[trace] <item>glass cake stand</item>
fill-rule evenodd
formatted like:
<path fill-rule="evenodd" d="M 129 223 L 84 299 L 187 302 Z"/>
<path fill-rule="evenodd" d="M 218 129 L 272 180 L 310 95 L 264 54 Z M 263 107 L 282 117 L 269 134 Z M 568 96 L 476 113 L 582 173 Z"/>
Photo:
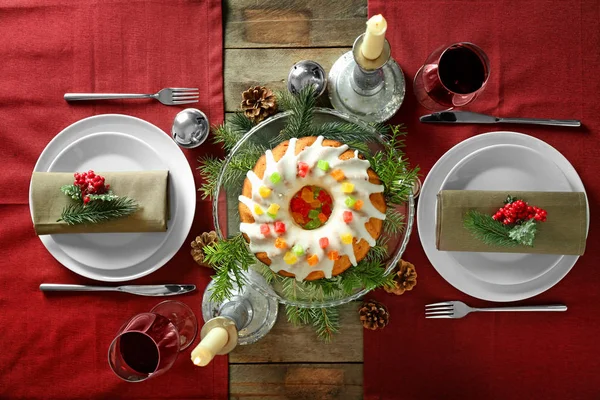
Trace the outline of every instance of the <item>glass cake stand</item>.
<path fill-rule="evenodd" d="M 221 238 L 235 235 L 239 233 L 240 218 L 238 210 L 238 197 L 241 193 L 245 177 L 244 173 L 237 174 L 238 178 L 226 185 L 224 179 L 224 173 L 230 166 L 230 162 L 236 155 L 246 151 L 256 152 L 257 147 L 264 150 L 275 147 L 278 143 L 272 143 L 274 139 L 284 127 L 289 114 L 284 111 L 260 123 L 246 134 L 231 151 L 226 160 L 220 175 L 216 192 L 213 201 L 213 215 L 216 231 Z M 326 307 L 337 306 L 359 298 L 369 291 L 359 287 L 350 294 L 337 290 L 330 292 L 304 282 L 287 282 L 288 285 L 294 285 L 293 295 L 290 295 L 290 290 L 283 287 L 283 279 L 273 279 L 269 282 L 263 278 L 265 265 L 258 261 L 246 275 L 251 290 L 267 297 L 268 300 L 301 307 Z M 414 215 L 414 199 L 411 194 L 405 204 L 396 207 L 397 211 L 404 215 L 405 226 L 401 233 L 389 237 L 388 245 L 387 272 L 391 271 L 401 257 L 406 247 L 412 230 Z M 342 121 L 350 122 L 361 125 L 372 132 L 373 139 L 368 148 L 373 154 L 383 149 L 383 139 L 378 133 L 363 122 L 355 118 L 330 109 L 316 108 L 314 118 L 314 124 L 321 124 L 329 122 Z"/>

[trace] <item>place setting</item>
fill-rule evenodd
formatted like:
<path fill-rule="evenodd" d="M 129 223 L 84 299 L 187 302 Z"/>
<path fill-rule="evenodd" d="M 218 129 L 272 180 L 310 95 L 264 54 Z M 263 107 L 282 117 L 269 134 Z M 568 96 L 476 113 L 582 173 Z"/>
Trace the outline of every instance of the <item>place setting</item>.
<path fill-rule="evenodd" d="M 508 33 L 501 29 L 495 38 L 482 35 L 483 26 L 433 29 L 427 20 L 406 28 L 407 17 L 421 15 L 417 6 L 368 1 L 368 14 L 345 48 L 329 61 L 316 49 L 313 58 L 286 58 L 285 74 L 235 76 L 223 69 L 222 2 L 147 7 L 151 19 L 172 21 L 188 10 L 203 20 L 219 21 L 212 27 L 194 29 L 202 60 L 187 65 L 181 48 L 160 62 L 160 70 L 125 62 L 118 72 L 94 62 L 108 76 L 83 85 L 78 77 L 47 89 L 39 98 L 55 102 L 56 121 L 49 120 L 33 143 L 20 139 L 31 125 L 16 126 L 9 112 L 3 116 L 18 131 L 1 160 L 8 167 L 5 180 L 17 189 L 0 195 L 8 253 L 0 268 L 6 291 L 0 298 L 16 328 L 8 331 L 5 343 L 17 342 L 17 331 L 24 332 L 31 349 L 19 344 L 3 358 L 0 397 L 15 398 L 73 398 L 238 398 L 256 396 L 282 396 L 314 398 L 419 399 L 441 398 L 530 398 L 535 391 L 548 398 L 565 398 L 568 389 L 557 377 L 576 378 L 569 366 L 576 362 L 593 371 L 591 334 L 597 331 L 588 316 L 595 308 L 593 229 L 597 124 L 572 100 L 561 106 L 541 80 L 553 75 L 546 71 L 517 87 L 534 61 L 524 53 L 537 38 L 504 48 Z M 351 369 L 360 365 L 361 392 L 354 393 L 346 380 L 332 384 L 321 370 Z M 133 30 L 125 37 L 137 60 L 166 48 L 162 38 L 152 50 Z M 20 384 L 22 377 L 44 374 L 61 388 L 47 392 Z M 360 346 L 360 360 L 347 355 L 328 361 L 312 354 L 337 355 L 336 347 Z M 286 360 L 277 341 L 297 351 L 300 341 L 315 347 Z M 39 49 L 65 45 L 63 36 L 55 33 Z M 298 374 L 323 374 L 324 383 L 304 383 Z M 585 398 L 596 389 L 586 380 L 574 398 Z M 30 371 L 15 361 L 30 356 L 38 363 Z M 96 50 L 104 55 L 118 54 L 101 39 Z M 245 368 L 253 379 L 241 384 L 234 375 Z M 556 74 L 574 74 L 572 65 L 558 65 Z M 258 41 L 262 57 L 277 48 Z M 15 61 L 22 50 L 3 48 Z M 546 61 L 555 53 L 540 48 L 540 57 Z M 242 50 L 231 43 L 224 54 Z M 430 14 L 435 22 L 446 6 Z M 165 34 L 171 44 L 175 30 Z"/>

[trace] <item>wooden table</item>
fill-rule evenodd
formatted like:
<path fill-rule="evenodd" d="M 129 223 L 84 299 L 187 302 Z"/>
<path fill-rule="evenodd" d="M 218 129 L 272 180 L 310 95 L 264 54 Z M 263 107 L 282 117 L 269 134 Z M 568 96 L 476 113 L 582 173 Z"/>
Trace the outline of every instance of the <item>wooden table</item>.
<path fill-rule="evenodd" d="M 356 37 L 364 31 L 367 14 L 367 0 L 225 0 L 223 5 L 225 52 L 225 109 L 227 113 L 239 111 L 242 92 L 250 86 L 263 85 L 273 89 L 284 89 L 289 70 L 295 62 L 305 59 L 317 61 L 327 72 L 339 57 L 350 49 Z M 281 307 L 277 323 L 269 334 L 257 343 L 239 347 L 230 354 L 230 397 L 234 399 L 358 399 L 362 398 L 362 371 L 363 365 L 362 328 L 357 315 L 358 303 L 351 303 L 341 307 L 341 331 L 330 344 L 322 343 L 311 327 L 294 327 L 286 321 L 285 308 Z"/>

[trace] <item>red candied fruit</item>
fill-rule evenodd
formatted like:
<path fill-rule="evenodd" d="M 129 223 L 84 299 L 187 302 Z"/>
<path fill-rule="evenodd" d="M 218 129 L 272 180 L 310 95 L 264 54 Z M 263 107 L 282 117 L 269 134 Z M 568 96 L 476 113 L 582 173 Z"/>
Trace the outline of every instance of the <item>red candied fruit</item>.
<path fill-rule="evenodd" d="M 276 233 L 285 233 L 286 231 L 286 227 L 284 223 L 280 221 L 276 221 L 274 224 L 274 229 Z"/>
<path fill-rule="evenodd" d="M 324 237 L 319 239 L 319 246 L 324 249 L 325 248 L 329 246 L 329 241 L 327 237 Z"/>
<path fill-rule="evenodd" d="M 260 232 L 265 236 L 267 236 L 270 232 L 270 228 L 268 224 L 262 224 L 260 227 Z"/>
<path fill-rule="evenodd" d="M 298 162 L 298 175 L 303 178 L 306 177 L 309 171 L 309 166 L 307 163 L 303 162 Z"/>

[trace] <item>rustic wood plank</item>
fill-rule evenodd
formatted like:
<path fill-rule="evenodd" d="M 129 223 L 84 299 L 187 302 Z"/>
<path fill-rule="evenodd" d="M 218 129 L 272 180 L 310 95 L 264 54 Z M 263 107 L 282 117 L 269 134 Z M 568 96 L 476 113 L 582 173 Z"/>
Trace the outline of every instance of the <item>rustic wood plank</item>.
<path fill-rule="evenodd" d="M 292 1 L 270 0 L 225 0 L 224 5 L 225 29 L 225 48 L 290 47 L 334 47 L 351 46 L 356 37 L 364 31 L 367 14 L 367 0 L 350 0 L 326 2 L 322 0 L 296 0 Z"/>
<path fill-rule="evenodd" d="M 229 49 L 225 51 L 224 77 L 225 87 L 225 110 L 229 112 L 234 111 L 239 111 L 241 100 L 241 93 L 249 87 L 257 85 L 267 86 L 272 89 L 285 89 L 287 76 L 291 67 L 297 62 L 304 59 L 311 59 L 321 64 L 327 73 L 332 65 L 341 55 L 350 50 L 350 48 L 316 48 L 314 49 Z"/>
<path fill-rule="evenodd" d="M 317 337 L 313 327 L 309 326 L 295 327 L 288 322 L 285 313 L 285 309 L 282 305 L 279 310 L 278 320 L 270 333 L 256 343 L 246 346 L 238 346 L 229 356 L 229 364 L 242 363 L 283 362 L 331 362 L 335 363 L 348 362 L 363 362 L 363 328 L 359 321 L 357 314 L 358 303 L 352 302 L 340 307 L 340 321 L 341 329 L 339 333 L 335 335 L 332 343 L 325 343 Z"/>
<path fill-rule="evenodd" d="M 253 399 L 318 399 L 322 400 L 333 399 L 342 399 L 347 400 L 362 399 L 363 393 L 362 384 L 363 364 L 296 364 L 230 365 L 230 398 L 238 400 Z"/>

